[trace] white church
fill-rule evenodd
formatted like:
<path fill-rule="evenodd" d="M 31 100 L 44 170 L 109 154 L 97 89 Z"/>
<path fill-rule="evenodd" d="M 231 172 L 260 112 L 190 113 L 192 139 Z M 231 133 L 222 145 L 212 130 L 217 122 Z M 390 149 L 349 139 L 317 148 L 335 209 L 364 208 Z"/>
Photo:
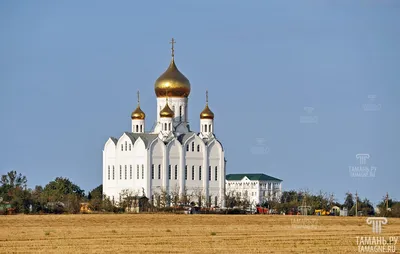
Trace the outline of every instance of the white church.
<path fill-rule="evenodd" d="M 131 132 L 125 132 L 118 138 L 110 137 L 105 144 L 103 152 L 103 193 L 115 202 L 119 202 L 122 190 L 130 190 L 136 194 L 147 196 L 154 205 L 163 193 L 173 198 L 178 196 L 180 200 L 183 196 L 188 197 L 190 201 L 209 205 L 224 206 L 226 165 L 223 147 L 214 134 L 214 115 L 208 105 L 208 93 L 204 110 L 199 113 L 200 120 L 199 133 L 191 130 L 188 123 L 189 116 L 188 104 L 191 87 L 189 80 L 179 71 L 175 63 L 174 54 L 174 42 L 172 38 L 172 59 L 166 71 L 155 81 L 154 88 L 156 97 L 157 123 L 152 130 L 146 131 L 146 116 L 139 104 L 139 93 L 137 108 L 131 113 Z"/>

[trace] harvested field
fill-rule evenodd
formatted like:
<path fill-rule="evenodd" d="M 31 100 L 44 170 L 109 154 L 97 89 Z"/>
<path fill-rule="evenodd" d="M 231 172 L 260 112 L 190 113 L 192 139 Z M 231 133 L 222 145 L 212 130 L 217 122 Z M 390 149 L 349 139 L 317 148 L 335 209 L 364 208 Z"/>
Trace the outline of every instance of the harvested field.
<path fill-rule="evenodd" d="M 245 215 L 184 215 L 162 214 L 87 214 L 83 215 L 24 215 L 0 216 L 0 253 L 24 253 L 28 252 L 59 253 L 108 253 L 112 252 L 119 253 L 187 252 L 194 253 L 331 253 L 358 253 L 357 236 L 382 236 L 386 238 L 393 236 L 400 237 L 400 218 L 388 218 L 388 224 L 383 226 L 381 235 L 373 234 L 371 225 L 367 225 L 365 217 L 341 217 Z M 400 239 L 395 249 L 400 249 Z"/>

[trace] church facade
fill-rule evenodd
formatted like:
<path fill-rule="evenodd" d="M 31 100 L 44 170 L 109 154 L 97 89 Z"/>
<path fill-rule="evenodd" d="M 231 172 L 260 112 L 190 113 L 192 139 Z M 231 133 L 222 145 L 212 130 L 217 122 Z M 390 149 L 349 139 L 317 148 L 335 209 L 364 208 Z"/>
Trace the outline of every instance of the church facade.
<path fill-rule="evenodd" d="M 178 202 L 183 203 L 194 202 L 202 206 L 207 205 L 224 206 L 226 165 L 223 147 L 214 134 L 214 114 L 208 106 L 208 93 L 206 93 L 206 104 L 204 110 L 199 114 L 200 124 L 198 132 L 191 130 L 189 124 L 188 101 L 191 89 L 191 85 L 189 81 L 177 68 L 174 57 L 174 40 L 172 40 L 172 59 L 167 69 L 155 82 L 154 87 L 157 115 L 156 124 L 152 130 L 146 131 L 146 115 L 140 107 L 138 92 L 138 106 L 131 114 L 130 127 L 131 131 L 123 133 L 119 138 L 111 137 L 105 143 L 103 153 L 103 193 L 117 204 L 121 200 L 122 192 L 128 190 L 136 195 L 145 196 L 155 205 L 171 205 Z"/>

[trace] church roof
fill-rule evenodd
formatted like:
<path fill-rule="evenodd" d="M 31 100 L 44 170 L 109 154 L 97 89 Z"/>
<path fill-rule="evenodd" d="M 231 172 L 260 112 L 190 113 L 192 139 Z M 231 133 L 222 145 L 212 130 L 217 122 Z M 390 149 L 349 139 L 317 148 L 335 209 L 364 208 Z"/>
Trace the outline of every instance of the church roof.
<path fill-rule="evenodd" d="M 118 141 L 118 139 L 114 137 L 110 137 L 110 138 L 114 143 L 116 145 Z"/>
<path fill-rule="evenodd" d="M 177 138 L 178 140 L 182 145 L 194 134 L 196 135 L 196 133 L 194 132 L 187 132 L 187 133 L 179 135 Z"/>
<path fill-rule="evenodd" d="M 154 140 L 158 138 L 158 134 L 148 133 L 140 133 L 124 132 L 124 134 L 128 136 L 133 144 L 134 144 L 139 137 L 142 139 L 145 144 L 145 148 L 148 148 L 149 144 Z M 198 136 L 199 134 L 195 132 L 187 132 L 189 133 L 182 134 L 176 137 L 177 140 L 183 145 L 187 140 L 193 136 L 193 135 Z M 201 140 L 207 145 L 213 140 L 214 140 L 220 144 L 220 142 L 215 138 L 211 140 L 203 139 Z M 119 140 L 114 137 L 110 137 L 110 138 L 115 144 L 116 145 L 118 141 Z"/>
<path fill-rule="evenodd" d="M 125 132 L 125 133 L 131 140 L 133 144 L 139 137 L 144 141 L 146 149 L 148 146 L 151 142 L 152 141 L 158 137 L 158 135 L 157 134 L 143 133 L 139 133 Z"/>
<path fill-rule="evenodd" d="M 246 177 L 250 180 L 255 181 L 255 180 L 264 181 L 282 181 L 282 180 L 265 174 L 259 173 L 261 174 L 248 173 L 250 174 L 227 174 L 226 176 L 226 180 L 233 181 L 239 181 Z"/>

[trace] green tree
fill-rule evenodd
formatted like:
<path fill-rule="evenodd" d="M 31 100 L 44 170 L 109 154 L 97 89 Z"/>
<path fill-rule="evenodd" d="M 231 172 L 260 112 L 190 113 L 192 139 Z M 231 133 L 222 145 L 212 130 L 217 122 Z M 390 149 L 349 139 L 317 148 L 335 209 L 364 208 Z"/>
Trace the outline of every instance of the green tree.
<path fill-rule="evenodd" d="M 373 206 L 371 202 L 366 198 L 358 205 L 360 205 L 360 209 L 363 215 L 366 216 L 371 216 L 375 214 Z"/>
<path fill-rule="evenodd" d="M 91 190 L 88 194 L 88 198 L 91 208 L 95 211 L 100 211 L 102 210 L 103 202 L 105 198 L 103 194 L 103 188 L 102 184 Z"/>
<path fill-rule="evenodd" d="M 349 210 L 353 207 L 355 203 L 354 204 L 354 199 L 352 194 L 348 192 L 347 194 L 346 192 L 346 196 L 344 204 L 343 203 L 344 207 L 345 207 Z"/>
<path fill-rule="evenodd" d="M 20 173 L 18 175 L 16 171 L 11 171 L 6 174 L 1 176 L 0 181 L 0 196 L 3 201 L 10 203 L 15 210 L 16 213 L 28 213 L 30 209 L 29 209 L 32 203 L 31 196 L 29 190 L 27 190 L 27 178 Z"/>
<path fill-rule="evenodd" d="M 11 201 L 13 198 L 12 191 L 17 188 L 24 189 L 26 189 L 27 182 L 27 178 L 20 173 L 18 175 L 16 171 L 11 171 L 6 174 L 1 176 L 0 181 L 0 195 L 3 199 L 5 201 Z"/>
<path fill-rule="evenodd" d="M 31 191 L 32 207 L 32 211 L 33 213 L 37 213 L 43 211 L 44 207 L 44 205 L 43 207 L 44 201 L 42 197 L 43 189 L 43 187 L 39 185 L 38 185 L 32 190 Z"/>
<path fill-rule="evenodd" d="M 45 187 L 41 195 L 41 198 L 48 208 L 48 204 L 53 204 L 57 203 L 58 207 L 61 202 L 62 203 L 65 211 L 72 213 L 79 213 L 80 203 L 84 197 L 84 191 L 78 186 L 73 183 L 67 178 L 58 177 L 53 181 L 49 182 Z M 52 210 L 50 207 L 50 212 Z"/>

